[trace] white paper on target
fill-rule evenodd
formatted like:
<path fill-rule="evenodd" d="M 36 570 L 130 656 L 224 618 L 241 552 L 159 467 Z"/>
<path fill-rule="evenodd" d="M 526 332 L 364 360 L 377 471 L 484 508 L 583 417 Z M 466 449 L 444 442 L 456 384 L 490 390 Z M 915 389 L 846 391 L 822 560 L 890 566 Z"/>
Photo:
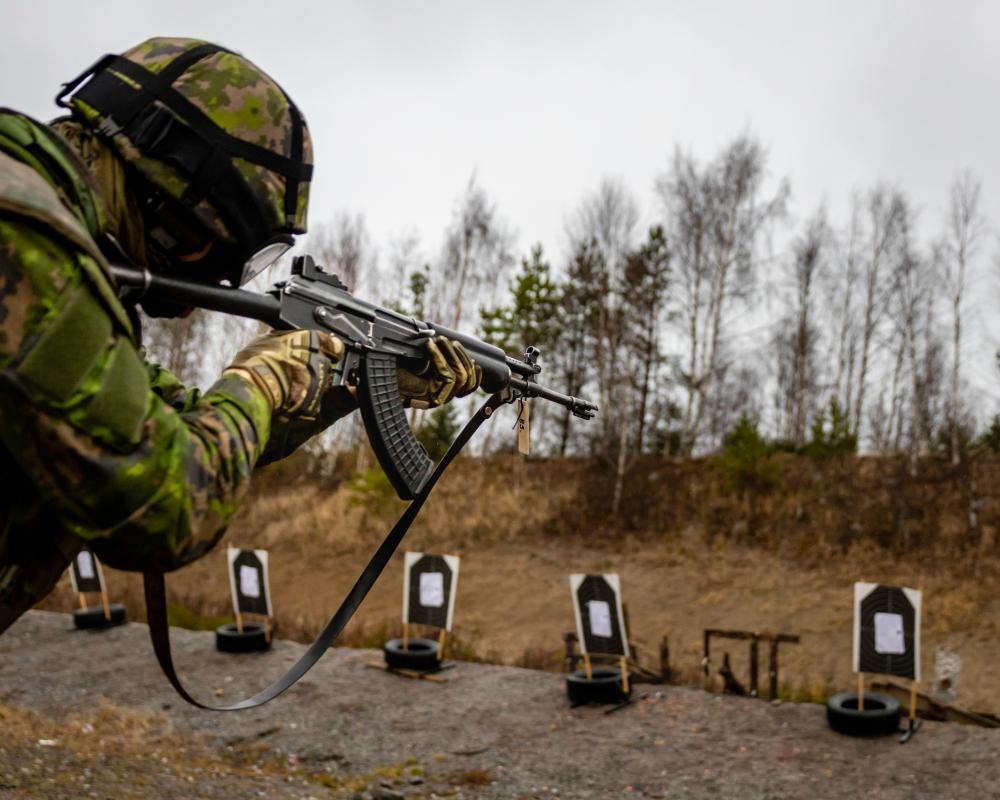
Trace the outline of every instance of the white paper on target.
<path fill-rule="evenodd" d="M 880 654 L 890 654 L 903 655 L 906 651 L 904 633 L 903 618 L 900 614 L 885 612 L 875 612 L 874 617 L 875 639 L 875 651 Z"/>
<path fill-rule="evenodd" d="M 86 580 L 93 579 L 95 576 L 93 558 L 90 552 L 84 550 L 79 553 L 77 557 L 77 565 L 80 578 Z"/>
<path fill-rule="evenodd" d="M 611 610 L 609 605 L 606 601 L 600 600 L 591 600 L 587 602 L 591 633 L 596 637 L 607 638 L 612 638 L 613 632 L 611 618 Z"/>
<path fill-rule="evenodd" d="M 443 573 L 439 572 L 420 573 L 419 601 L 421 605 L 426 608 L 439 608 L 443 606 L 444 602 L 444 578 Z"/>
<path fill-rule="evenodd" d="M 245 565 L 241 565 L 239 570 L 240 592 L 245 597 L 255 599 L 260 597 L 260 590 L 259 571 L 252 566 Z"/>

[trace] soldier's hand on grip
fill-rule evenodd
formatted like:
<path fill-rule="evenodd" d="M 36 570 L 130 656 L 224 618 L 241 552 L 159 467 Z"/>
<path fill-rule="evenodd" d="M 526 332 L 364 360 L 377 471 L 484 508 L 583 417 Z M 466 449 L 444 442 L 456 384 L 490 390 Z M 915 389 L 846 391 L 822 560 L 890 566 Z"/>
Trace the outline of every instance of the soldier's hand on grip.
<path fill-rule="evenodd" d="M 323 397 L 330 385 L 333 372 L 333 365 L 344 356 L 344 343 L 330 334 L 307 330 L 287 332 L 270 332 L 255 339 L 236 355 L 224 374 L 238 374 L 248 379 L 262 391 L 268 399 L 275 417 L 281 420 L 311 421 L 319 417 Z"/>
<path fill-rule="evenodd" d="M 444 404 L 455 398 L 464 396 L 476 390 L 482 380 L 482 369 L 471 358 L 459 342 L 441 336 L 427 342 L 428 362 L 417 374 L 400 367 L 398 374 L 400 393 L 407 405 L 418 408 L 429 408 Z"/>

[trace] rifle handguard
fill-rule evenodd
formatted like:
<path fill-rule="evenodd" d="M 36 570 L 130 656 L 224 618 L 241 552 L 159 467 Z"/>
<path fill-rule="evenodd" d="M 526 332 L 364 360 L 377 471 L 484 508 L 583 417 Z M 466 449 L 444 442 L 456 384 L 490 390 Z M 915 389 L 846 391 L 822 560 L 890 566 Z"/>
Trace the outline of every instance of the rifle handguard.
<path fill-rule="evenodd" d="M 416 440 L 410 427 L 399 391 L 396 358 L 390 355 L 367 353 L 361 360 L 358 385 L 359 405 L 370 444 L 383 470 L 402 500 L 411 500 L 417 495 L 433 471 L 434 465 L 423 446 Z"/>

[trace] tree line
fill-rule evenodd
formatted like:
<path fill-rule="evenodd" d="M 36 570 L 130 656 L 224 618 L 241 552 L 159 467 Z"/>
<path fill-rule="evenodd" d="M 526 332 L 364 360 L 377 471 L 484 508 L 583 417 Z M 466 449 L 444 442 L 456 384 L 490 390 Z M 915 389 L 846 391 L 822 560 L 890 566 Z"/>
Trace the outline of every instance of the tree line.
<path fill-rule="evenodd" d="M 880 182 L 852 195 L 846 220 L 833 220 L 823 206 L 801 221 L 789 214 L 790 182 L 769 178 L 767 153 L 755 136 L 745 132 L 705 161 L 677 148 L 668 167 L 655 177 L 655 207 L 644 210 L 622 182 L 607 178 L 566 217 L 567 254 L 555 259 L 539 242 L 517 255 L 513 235 L 475 175 L 459 196 L 439 249 L 429 255 L 415 234 L 400 236 L 376 249 L 361 215 L 342 213 L 310 235 L 306 248 L 361 295 L 457 329 L 473 331 L 517 356 L 528 344 L 542 348 L 545 384 L 598 402 L 601 410 L 595 422 L 574 424 L 567 413 L 537 403 L 532 412 L 533 450 L 548 455 L 587 455 L 605 460 L 616 476 L 615 497 L 620 496 L 622 477 L 638 456 L 685 457 L 717 451 L 731 434 L 752 425 L 783 448 L 804 449 L 835 437 L 867 452 L 941 453 L 957 461 L 972 442 L 1000 427 L 973 395 L 963 370 L 968 354 L 970 276 L 983 259 L 992 234 L 983 212 L 980 182 L 965 172 L 952 183 L 945 218 L 928 234 L 918 231 L 918 214 L 904 189 Z M 178 323 L 148 325 L 150 349 L 164 364 L 188 379 L 205 380 L 206 351 L 232 348 L 242 321 L 214 321 L 198 313 Z M 451 407 L 412 416 L 427 446 L 436 448 L 456 430 L 462 410 Z M 363 433 L 352 421 L 313 445 L 315 453 L 355 449 Z M 512 446 L 512 441 L 491 432 L 482 446 L 487 450 Z"/>

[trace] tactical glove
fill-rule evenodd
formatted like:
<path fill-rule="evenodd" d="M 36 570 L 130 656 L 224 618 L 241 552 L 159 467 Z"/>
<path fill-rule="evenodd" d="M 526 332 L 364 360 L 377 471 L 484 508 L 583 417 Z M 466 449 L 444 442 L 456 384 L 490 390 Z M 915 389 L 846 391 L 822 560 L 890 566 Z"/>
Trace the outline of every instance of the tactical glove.
<path fill-rule="evenodd" d="M 401 395 L 406 405 L 418 408 L 431 408 L 448 402 L 452 399 L 464 396 L 476 390 L 482 378 L 481 366 L 475 364 L 459 342 L 441 336 L 427 342 L 428 360 L 425 366 L 416 374 L 400 367 L 398 371 L 398 381 Z"/>
<path fill-rule="evenodd" d="M 270 332 L 255 339 L 236 355 L 223 374 L 238 374 L 249 380 L 262 391 L 270 403 L 274 420 L 282 422 L 297 420 L 305 423 L 320 419 L 323 398 L 330 384 L 333 373 L 333 364 L 342 358 L 344 351 L 344 342 L 333 336 L 315 331 L 300 330 L 287 332 Z"/>

